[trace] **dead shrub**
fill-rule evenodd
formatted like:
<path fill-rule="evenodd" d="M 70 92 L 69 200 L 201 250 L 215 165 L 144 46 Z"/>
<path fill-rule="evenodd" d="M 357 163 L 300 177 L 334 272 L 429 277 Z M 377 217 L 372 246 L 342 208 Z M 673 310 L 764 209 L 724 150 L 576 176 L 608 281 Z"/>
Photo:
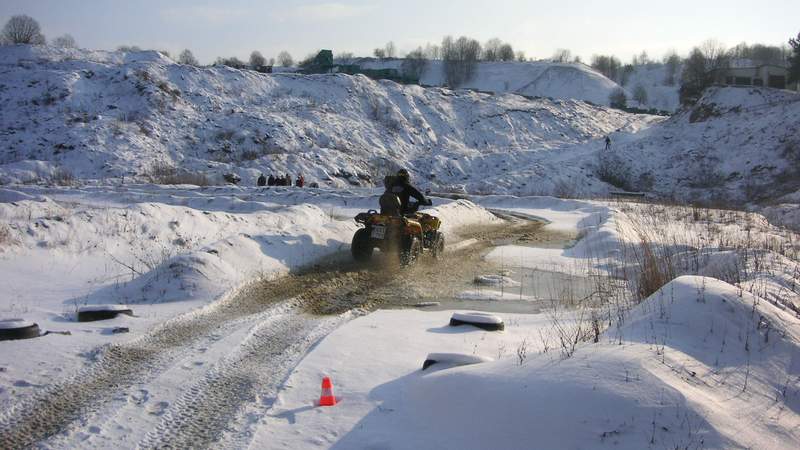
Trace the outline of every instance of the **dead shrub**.
<path fill-rule="evenodd" d="M 49 179 L 50 183 L 60 186 L 73 186 L 77 184 L 77 179 L 71 171 L 63 167 L 59 167 L 54 170 Z"/>
<path fill-rule="evenodd" d="M 209 178 L 204 174 L 197 172 L 191 172 L 178 169 L 166 163 L 157 163 L 150 168 L 150 171 L 144 175 L 149 179 L 151 183 L 166 185 L 179 185 L 184 184 L 200 186 L 208 186 L 213 184 Z"/>

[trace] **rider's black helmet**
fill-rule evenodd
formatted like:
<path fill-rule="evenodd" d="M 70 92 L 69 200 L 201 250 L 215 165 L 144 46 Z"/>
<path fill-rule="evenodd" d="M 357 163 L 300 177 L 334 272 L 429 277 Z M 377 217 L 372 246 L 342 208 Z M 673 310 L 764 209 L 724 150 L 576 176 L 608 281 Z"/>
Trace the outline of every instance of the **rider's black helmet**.
<path fill-rule="evenodd" d="M 397 173 L 397 177 L 402 180 L 406 182 L 410 181 L 410 176 L 408 171 L 405 169 L 400 169 Z"/>

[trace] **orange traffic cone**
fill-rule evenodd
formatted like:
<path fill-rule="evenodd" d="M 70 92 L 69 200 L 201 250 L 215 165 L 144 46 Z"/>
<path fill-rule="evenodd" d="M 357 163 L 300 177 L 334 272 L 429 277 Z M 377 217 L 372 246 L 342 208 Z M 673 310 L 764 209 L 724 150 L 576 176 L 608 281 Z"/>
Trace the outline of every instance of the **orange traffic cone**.
<path fill-rule="evenodd" d="M 333 392 L 333 386 L 330 378 L 326 376 L 322 381 L 322 390 L 319 402 L 319 406 L 335 406 L 337 402 Z"/>

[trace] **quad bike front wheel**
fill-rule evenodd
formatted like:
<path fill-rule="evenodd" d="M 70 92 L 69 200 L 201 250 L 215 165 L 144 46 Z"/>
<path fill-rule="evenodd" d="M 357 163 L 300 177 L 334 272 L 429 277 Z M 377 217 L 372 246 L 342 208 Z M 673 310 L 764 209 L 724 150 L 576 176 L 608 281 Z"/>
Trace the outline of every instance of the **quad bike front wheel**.
<path fill-rule="evenodd" d="M 369 229 L 366 228 L 362 228 L 357 230 L 352 240 L 351 247 L 351 252 L 354 259 L 359 262 L 369 262 L 373 253 L 373 247 L 372 247 Z"/>
<path fill-rule="evenodd" d="M 400 254 L 400 265 L 405 266 L 410 265 L 418 259 L 422 252 L 422 242 L 415 236 L 408 236 L 403 239 L 403 243 Z"/>

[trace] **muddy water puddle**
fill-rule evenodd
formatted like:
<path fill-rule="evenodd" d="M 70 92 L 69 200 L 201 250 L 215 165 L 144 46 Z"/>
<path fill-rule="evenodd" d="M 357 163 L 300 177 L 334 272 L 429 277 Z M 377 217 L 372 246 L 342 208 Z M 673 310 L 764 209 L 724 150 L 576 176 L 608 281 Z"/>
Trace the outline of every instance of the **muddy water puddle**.
<path fill-rule="evenodd" d="M 487 254 L 497 247 L 508 245 L 547 249 L 567 248 L 574 245 L 574 237 L 546 230 L 541 222 L 519 221 L 512 225 L 500 228 L 466 230 L 461 236 L 478 239 L 477 243 L 469 247 L 445 254 L 440 260 L 423 259 L 413 266 L 399 270 L 385 286 L 375 287 L 370 294 L 375 301 L 372 306 L 376 308 L 418 308 L 426 310 L 445 310 L 458 309 L 502 313 L 537 313 L 564 299 L 578 299 L 588 296 L 592 291 L 592 285 L 589 279 L 579 274 L 566 274 L 515 266 L 513 261 L 493 261 L 486 258 Z"/>

